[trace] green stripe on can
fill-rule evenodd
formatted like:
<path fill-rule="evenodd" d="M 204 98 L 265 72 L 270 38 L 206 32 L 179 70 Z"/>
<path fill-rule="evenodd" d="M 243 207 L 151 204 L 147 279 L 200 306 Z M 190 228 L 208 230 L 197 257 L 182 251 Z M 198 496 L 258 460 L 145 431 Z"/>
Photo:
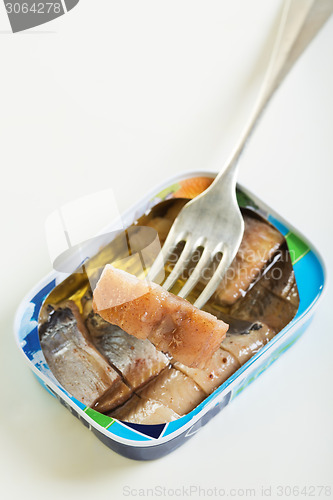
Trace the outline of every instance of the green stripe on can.
<path fill-rule="evenodd" d="M 285 237 L 287 242 L 292 262 L 293 265 L 297 262 L 310 251 L 310 249 L 306 243 L 298 237 L 295 233 L 289 232 Z"/>
<path fill-rule="evenodd" d="M 87 414 L 87 415 L 104 428 L 107 428 L 114 423 L 114 419 L 98 412 L 88 407 L 83 411 Z"/>
<path fill-rule="evenodd" d="M 152 199 L 159 198 L 163 200 L 169 195 L 177 191 L 181 188 L 181 185 L 178 183 L 176 183 L 164 189 L 156 195 Z"/>
<path fill-rule="evenodd" d="M 237 202 L 240 207 L 250 207 L 256 209 L 258 209 L 259 208 L 257 204 L 246 194 L 238 188 L 236 190 L 236 194 Z"/>

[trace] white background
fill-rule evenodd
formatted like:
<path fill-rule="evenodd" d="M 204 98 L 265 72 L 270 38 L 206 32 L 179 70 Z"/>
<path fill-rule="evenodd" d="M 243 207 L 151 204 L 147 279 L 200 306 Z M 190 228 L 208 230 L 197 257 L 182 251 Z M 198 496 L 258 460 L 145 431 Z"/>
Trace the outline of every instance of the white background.
<path fill-rule="evenodd" d="M 25 33 L 11 34 L 4 7 L 0 4 L 0 82 L 1 338 L 0 485 L 5 498 L 123 498 L 123 488 L 177 487 L 195 485 L 205 488 L 255 488 L 259 499 L 262 485 L 273 487 L 271 498 L 277 498 L 276 485 L 332 485 L 333 446 L 332 423 L 332 293 L 328 290 L 307 333 L 288 352 L 183 447 L 161 460 L 146 463 L 128 460 L 110 451 L 38 385 L 15 345 L 12 332 L 13 314 L 24 294 L 51 269 L 44 233 L 44 221 L 49 213 L 66 202 L 108 187 L 114 189 L 119 207 L 123 211 L 157 183 L 183 170 L 221 168 L 249 113 L 264 73 L 282 6 L 282 0 L 207 0 L 125 0 L 82 0 L 74 10 L 55 21 Z M 272 101 L 242 159 L 239 180 L 280 213 L 315 243 L 330 267 L 332 263 L 333 71 L 332 67 L 333 17 L 313 42 Z"/>

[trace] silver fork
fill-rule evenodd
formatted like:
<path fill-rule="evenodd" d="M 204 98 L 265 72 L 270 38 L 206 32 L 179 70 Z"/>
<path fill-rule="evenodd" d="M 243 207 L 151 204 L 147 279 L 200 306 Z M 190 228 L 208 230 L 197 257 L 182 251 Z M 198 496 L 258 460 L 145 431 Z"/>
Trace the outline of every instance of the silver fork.
<path fill-rule="evenodd" d="M 314 37 L 333 11 L 333 0 L 287 0 L 284 7 L 277 37 L 264 81 L 254 110 L 237 146 L 223 169 L 217 176 L 209 188 L 185 205 L 175 220 L 160 253 L 156 259 L 147 276 L 151 280 L 156 280 L 163 272 L 165 263 L 179 242 L 184 242 L 184 247 L 172 271 L 163 285 L 169 291 L 186 268 L 197 247 L 204 247 L 201 256 L 192 273 L 178 294 L 185 299 L 199 281 L 204 270 L 209 267 L 213 260 L 221 252 L 222 257 L 209 282 L 199 296 L 194 305 L 201 309 L 215 291 L 238 251 L 244 233 L 244 222 L 236 198 L 236 177 L 238 162 L 247 142 L 268 102 L 297 59 Z"/>

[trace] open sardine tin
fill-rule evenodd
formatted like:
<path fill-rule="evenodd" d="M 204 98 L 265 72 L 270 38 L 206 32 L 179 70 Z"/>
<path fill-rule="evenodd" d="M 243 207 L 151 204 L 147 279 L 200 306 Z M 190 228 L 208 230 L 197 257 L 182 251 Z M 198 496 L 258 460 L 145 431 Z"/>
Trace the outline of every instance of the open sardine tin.
<path fill-rule="evenodd" d="M 253 207 L 283 234 L 286 240 L 292 260 L 299 296 L 299 306 L 296 315 L 287 325 L 211 394 L 189 413 L 169 423 L 152 425 L 146 425 L 122 422 L 94 410 L 86 406 L 68 393 L 56 379 L 47 364 L 41 348 L 38 331 L 38 319 L 43 302 L 53 289 L 67 278 L 69 274 L 53 271 L 34 287 L 19 306 L 15 320 L 15 337 L 19 347 L 37 378 L 44 388 L 55 397 L 105 444 L 122 455 L 133 459 L 146 460 L 158 458 L 174 450 L 192 436 L 257 377 L 301 336 L 308 324 L 318 300 L 322 294 L 325 282 L 325 270 L 322 259 L 311 243 L 269 207 L 239 184 L 237 190 L 238 202 L 241 207 Z M 161 201 L 181 197 L 192 198 L 204 190 L 216 174 L 204 172 L 189 172 L 177 176 L 165 182 L 149 193 L 122 216 L 128 226 Z M 82 262 L 92 257 L 100 250 L 100 241 L 87 243 Z M 116 224 L 110 224 L 110 233 Z"/>

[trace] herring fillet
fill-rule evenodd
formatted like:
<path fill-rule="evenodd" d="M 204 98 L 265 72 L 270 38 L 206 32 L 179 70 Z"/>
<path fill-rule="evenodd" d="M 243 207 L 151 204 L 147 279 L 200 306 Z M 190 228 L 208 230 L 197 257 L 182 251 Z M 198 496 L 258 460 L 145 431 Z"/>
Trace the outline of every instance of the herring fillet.
<path fill-rule="evenodd" d="M 86 321 L 86 325 L 91 335 L 93 341 L 98 350 L 102 353 L 112 366 L 118 370 L 129 385 L 134 389 L 138 388 L 158 374 L 169 364 L 169 360 L 162 352 L 158 351 L 150 341 L 139 339 L 126 333 L 118 327 L 103 320 L 99 315 L 93 313 L 88 316 Z"/>
<path fill-rule="evenodd" d="M 184 415 L 188 413 L 198 405 L 206 396 L 205 392 L 189 377 L 180 371 L 174 368 L 168 367 L 137 393 L 140 398 L 150 400 L 158 401 L 166 407 L 169 408 L 180 415 Z"/>
<path fill-rule="evenodd" d="M 77 307 L 74 302 L 68 301 L 55 308 L 49 318 L 40 327 L 40 340 L 43 353 L 51 371 L 64 388 L 73 396 L 86 405 L 93 407 L 100 398 L 107 395 L 112 396 L 105 408 L 110 409 L 122 403 L 126 398 L 130 397 L 130 390 L 122 381 L 119 375 L 107 362 L 92 344 Z"/>
<path fill-rule="evenodd" d="M 178 414 L 158 401 L 150 399 L 142 399 L 136 395 L 133 395 L 125 404 L 110 413 L 109 416 L 116 419 L 132 423 L 151 425 L 169 422 L 176 420 L 181 417 Z"/>
<path fill-rule="evenodd" d="M 216 302 L 224 305 L 231 305 L 244 295 L 251 284 L 258 276 L 266 266 L 283 243 L 284 239 L 281 233 L 275 228 L 268 223 L 244 214 L 244 221 L 245 225 L 243 238 L 236 256 L 230 266 L 214 294 L 214 298 Z"/>
<path fill-rule="evenodd" d="M 169 354 L 176 360 L 188 366 L 195 367 L 203 367 L 220 345 L 227 331 L 228 325 L 214 316 L 195 307 L 187 301 L 168 292 L 155 283 L 140 279 L 124 271 L 115 268 L 109 264 L 105 267 L 93 293 L 93 310 L 107 321 L 118 326 L 128 333 L 140 339 L 149 339 L 155 346 L 159 350 Z"/>
<path fill-rule="evenodd" d="M 174 363 L 174 367 L 182 372 L 189 377 L 193 379 L 196 384 L 208 395 L 210 394 L 227 379 L 241 366 L 238 360 L 230 353 L 221 348 L 220 347 L 213 355 L 209 362 L 207 362 L 204 369 L 190 368 L 178 362 Z"/>
<path fill-rule="evenodd" d="M 233 355 L 242 366 L 247 361 L 267 343 L 272 339 L 275 334 L 275 330 L 270 329 L 265 323 L 257 322 L 252 325 L 251 329 L 247 332 L 236 334 L 233 333 L 227 334 L 221 345 L 223 349 Z"/>

